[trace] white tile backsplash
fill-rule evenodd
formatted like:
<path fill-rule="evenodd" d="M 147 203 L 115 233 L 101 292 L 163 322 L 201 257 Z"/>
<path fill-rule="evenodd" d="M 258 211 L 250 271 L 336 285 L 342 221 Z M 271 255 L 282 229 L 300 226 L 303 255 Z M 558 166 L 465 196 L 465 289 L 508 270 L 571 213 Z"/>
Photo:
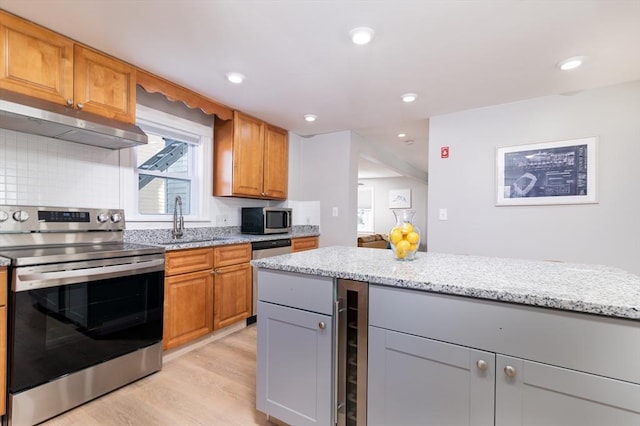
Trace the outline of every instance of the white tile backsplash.
<path fill-rule="evenodd" d="M 118 151 L 84 145 L 2 129 L 0 129 L 0 204 L 20 204 L 46 206 L 58 206 L 108 208 L 118 208 L 120 201 L 119 192 L 120 188 L 119 157 Z"/>

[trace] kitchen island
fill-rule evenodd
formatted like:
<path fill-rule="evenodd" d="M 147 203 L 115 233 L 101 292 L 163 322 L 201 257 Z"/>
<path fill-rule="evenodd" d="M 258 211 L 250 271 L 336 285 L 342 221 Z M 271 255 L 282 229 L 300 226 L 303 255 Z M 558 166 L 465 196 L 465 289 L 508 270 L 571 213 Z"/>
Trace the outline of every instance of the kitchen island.
<path fill-rule="evenodd" d="M 640 276 L 605 266 L 429 253 L 419 253 L 413 262 L 394 261 L 391 251 L 349 247 L 330 247 L 252 262 L 259 267 L 265 309 L 281 305 L 304 312 L 311 310 L 308 306 L 293 306 L 298 302 L 287 295 L 305 292 L 319 304 L 328 295 L 316 290 L 340 279 L 361 281 L 369 283 L 367 424 L 568 424 L 572 425 L 601 424 L 640 425 Z M 295 395 L 289 410 L 272 411 L 273 405 L 287 407 L 286 394 L 273 394 L 270 384 L 276 382 L 270 365 L 277 351 L 260 333 L 271 335 L 270 325 L 283 324 L 283 318 L 265 318 L 258 312 L 258 408 L 287 422 L 298 424 L 321 424 L 337 415 L 330 404 L 339 404 L 332 386 L 322 387 L 325 380 L 332 382 L 336 359 L 332 359 L 331 369 L 312 379 L 319 387 L 308 395 L 332 403 L 313 406 L 316 413 L 326 409 L 327 416 L 308 415 L 299 389 L 290 392 Z M 324 310 L 326 328 L 314 330 L 318 338 L 334 339 L 326 353 L 318 355 L 316 367 L 321 366 L 322 356 L 335 357 L 335 313 Z M 288 301 L 272 300 L 271 285 Z M 293 370 L 288 373 L 297 377 L 313 377 Z M 295 325 L 294 317 L 288 318 L 290 327 Z M 296 366 L 295 360 L 289 359 L 287 365 Z"/>

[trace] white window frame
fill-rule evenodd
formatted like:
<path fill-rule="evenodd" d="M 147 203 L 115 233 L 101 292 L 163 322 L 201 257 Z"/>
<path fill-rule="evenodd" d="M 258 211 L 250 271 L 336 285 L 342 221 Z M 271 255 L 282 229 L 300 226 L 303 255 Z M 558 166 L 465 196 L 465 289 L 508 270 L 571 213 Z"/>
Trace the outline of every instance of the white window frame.
<path fill-rule="evenodd" d="M 191 182 L 191 198 L 190 215 L 183 215 L 186 222 L 209 222 L 209 196 L 211 192 L 212 178 L 212 171 L 207 159 L 211 159 L 211 153 L 213 137 L 213 128 L 141 105 L 136 106 L 136 124 L 144 131 L 158 134 L 191 144 L 193 151 L 192 159 L 193 175 Z M 138 210 L 138 174 L 136 154 L 135 148 L 121 150 L 120 158 L 121 162 L 122 201 L 128 222 L 173 222 L 173 214 L 140 214 Z M 166 174 L 159 174 L 163 176 L 181 178 L 177 176 L 170 176 Z"/>

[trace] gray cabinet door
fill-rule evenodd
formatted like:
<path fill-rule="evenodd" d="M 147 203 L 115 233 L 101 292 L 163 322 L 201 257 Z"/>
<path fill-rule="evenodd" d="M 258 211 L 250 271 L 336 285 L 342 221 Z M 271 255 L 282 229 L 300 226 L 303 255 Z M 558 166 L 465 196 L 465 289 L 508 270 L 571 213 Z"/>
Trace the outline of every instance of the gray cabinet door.
<path fill-rule="evenodd" d="M 432 426 L 494 425 L 495 354 L 371 326 L 369 330 L 368 387 L 368 425 L 406 425 Z"/>
<path fill-rule="evenodd" d="M 258 306 L 257 379 L 257 409 L 291 425 L 330 425 L 332 417 L 332 317 L 329 316 L 259 301 Z"/>
<path fill-rule="evenodd" d="M 524 360 L 517 358 L 497 355 L 496 364 L 496 426 L 516 426 L 520 425 L 535 426 L 555 425 L 560 426 L 602 426 L 607 425 L 626 426 L 640 426 L 640 385 Z"/>

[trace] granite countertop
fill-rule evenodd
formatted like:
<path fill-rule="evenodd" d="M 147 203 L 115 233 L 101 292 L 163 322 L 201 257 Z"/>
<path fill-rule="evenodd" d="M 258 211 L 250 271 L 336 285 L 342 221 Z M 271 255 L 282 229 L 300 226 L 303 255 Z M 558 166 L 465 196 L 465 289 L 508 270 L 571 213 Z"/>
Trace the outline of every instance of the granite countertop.
<path fill-rule="evenodd" d="M 251 261 L 254 266 L 269 269 L 348 279 L 404 288 L 566 310 L 636 320 L 640 320 L 640 276 L 616 268 L 599 265 L 573 264 L 555 262 L 418 252 L 414 261 L 396 261 L 389 250 L 349 247 L 326 247 L 314 250 Z"/>
<path fill-rule="evenodd" d="M 308 225 L 302 226 L 295 226 L 293 232 L 287 233 L 263 235 L 241 234 L 238 227 L 229 227 L 228 229 L 212 228 L 189 228 L 185 229 L 185 235 L 181 239 L 176 239 L 171 236 L 171 231 L 167 229 L 157 229 L 125 231 L 125 241 L 129 242 L 163 247 L 167 251 L 195 248 L 201 248 L 281 239 L 308 237 L 311 236 L 319 236 L 319 231 L 318 226 Z"/>

